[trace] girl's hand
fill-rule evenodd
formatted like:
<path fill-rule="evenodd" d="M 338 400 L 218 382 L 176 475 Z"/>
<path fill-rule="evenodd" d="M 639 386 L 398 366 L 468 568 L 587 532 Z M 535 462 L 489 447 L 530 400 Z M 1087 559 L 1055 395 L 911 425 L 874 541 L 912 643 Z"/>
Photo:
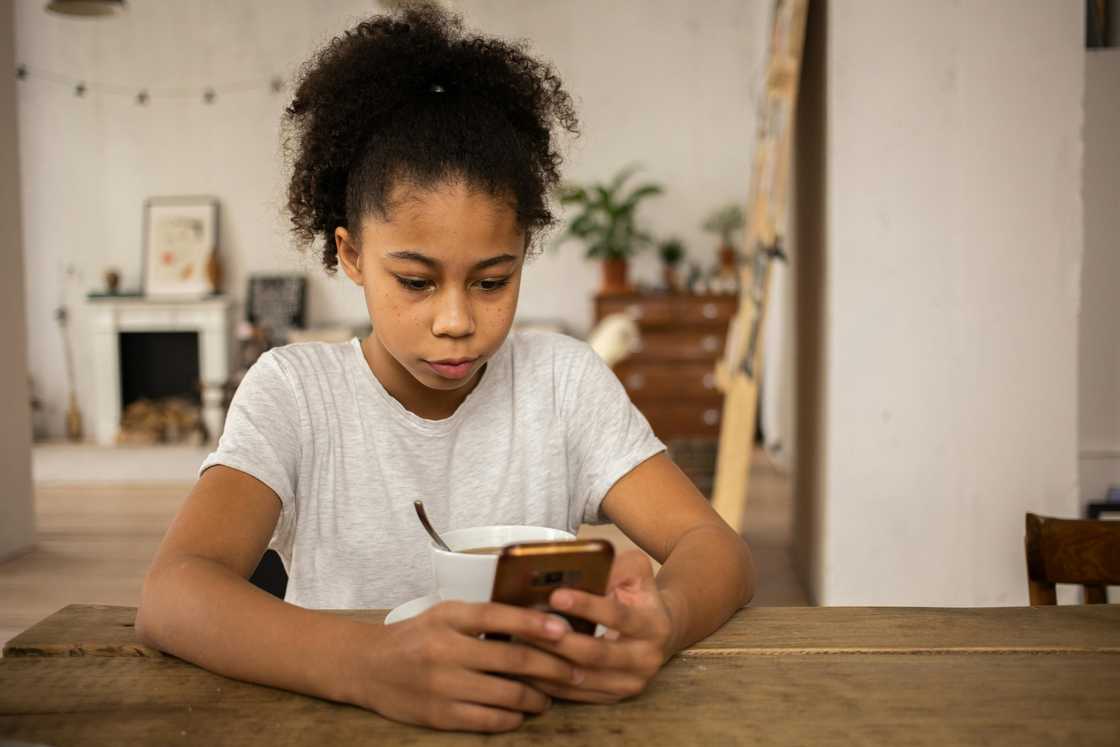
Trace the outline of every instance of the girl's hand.
<path fill-rule="evenodd" d="M 501 674 L 564 686 L 580 680 L 573 663 L 534 646 L 550 644 L 563 636 L 569 627 L 561 618 L 539 611 L 492 603 L 444 602 L 409 620 L 390 625 L 377 632 L 379 637 L 357 655 L 347 678 L 351 683 L 349 701 L 396 720 L 442 729 L 496 732 L 516 729 L 527 713 L 540 713 L 549 707 L 551 699 L 534 687 Z M 481 640 L 478 636 L 484 632 L 507 633 L 533 644 Z"/>
<path fill-rule="evenodd" d="M 656 585 L 649 561 L 639 550 L 621 554 L 615 561 L 606 597 L 569 589 L 554 591 L 549 601 L 553 608 L 607 626 L 608 632 L 601 638 L 570 632 L 558 641 L 537 643 L 544 650 L 559 654 L 574 664 L 583 676 L 581 681 L 574 683 L 539 680 L 530 680 L 540 691 L 559 698 L 596 703 L 612 703 L 641 693 L 673 652 L 671 644 L 673 629 L 669 608 Z"/>

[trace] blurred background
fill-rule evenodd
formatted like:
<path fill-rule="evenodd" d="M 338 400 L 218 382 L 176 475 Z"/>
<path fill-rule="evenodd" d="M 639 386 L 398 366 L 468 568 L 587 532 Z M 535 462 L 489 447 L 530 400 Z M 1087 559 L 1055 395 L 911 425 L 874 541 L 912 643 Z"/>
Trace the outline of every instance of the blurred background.
<path fill-rule="evenodd" d="M 776 263 L 765 325 L 762 387 L 744 524 L 761 566 L 758 604 L 1025 605 L 1023 514 L 1028 511 L 1060 517 L 1119 514 L 1120 400 L 1120 58 L 1115 3 L 1003 0 L 950 3 L 810 0 L 796 120 L 784 263 Z M 220 430 L 223 410 L 246 367 L 271 344 L 368 334 L 361 293 L 344 279 L 329 277 L 288 235 L 281 119 L 299 63 L 356 21 L 401 3 L 364 0 L 132 0 L 98 18 L 61 12 L 43 0 L 0 2 L 0 174 L 0 237 L 8 268 L 0 276 L 0 385 L 6 413 L 0 424 L 0 642 L 69 602 L 135 605 L 150 556 Z M 733 271 L 750 257 L 739 208 L 747 204 L 773 11 L 765 0 L 533 0 L 447 0 L 472 30 L 528 42 L 531 52 L 552 63 L 575 100 L 583 135 L 562 144 L 569 185 L 615 187 L 619 201 L 649 185 L 629 206 L 643 235 L 623 250 L 587 257 L 591 244 L 564 232 L 581 207 L 575 200 L 524 275 L 518 323 L 587 338 L 612 313 L 628 314 L 646 341 L 614 366 L 631 396 L 701 491 L 711 493 L 724 402 L 710 377 L 739 298 Z M 626 259 L 628 279 L 613 286 L 608 264 Z M 192 254 L 192 236 L 212 239 L 205 254 Z"/>

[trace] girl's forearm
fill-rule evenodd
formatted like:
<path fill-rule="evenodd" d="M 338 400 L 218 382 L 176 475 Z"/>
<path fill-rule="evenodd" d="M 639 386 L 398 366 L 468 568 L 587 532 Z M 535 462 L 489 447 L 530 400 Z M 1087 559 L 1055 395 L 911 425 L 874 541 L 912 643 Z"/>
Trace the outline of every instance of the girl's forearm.
<path fill-rule="evenodd" d="M 754 595 L 755 571 L 749 546 L 727 526 L 708 525 L 691 530 L 679 539 L 657 575 L 657 585 L 669 609 L 673 629 L 666 652 L 667 657 L 705 638 L 725 623 L 733 613 L 748 603 Z"/>
<path fill-rule="evenodd" d="M 338 701 L 350 701 L 343 663 L 352 657 L 359 637 L 367 644 L 375 627 L 328 613 L 301 608 L 282 601 L 252 585 L 223 565 L 203 557 L 180 557 L 153 568 L 145 581 L 135 627 L 142 642 L 223 675 Z"/>

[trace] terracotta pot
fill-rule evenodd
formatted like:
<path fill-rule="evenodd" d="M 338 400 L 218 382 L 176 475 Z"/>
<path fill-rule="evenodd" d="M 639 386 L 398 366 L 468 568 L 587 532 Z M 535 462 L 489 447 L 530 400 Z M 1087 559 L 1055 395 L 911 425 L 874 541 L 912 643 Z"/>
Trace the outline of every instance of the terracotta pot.
<path fill-rule="evenodd" d="M 662 279 L 667 291 L 676 293 L 680 290 L 680 283 L 676 265 L 664 264 L 662 267 Z"/>
<path fill-rule="evenodd" d="M 719 250 L 719 262 L 721 271 L 727 273 L 734 273 L 737 266 L 737 260 L 735 248 L 728 244 L 723 244 Z"/>
<path fill-rule="evenodd" d="M 629 292 L 630 288 L 628 281 L 628 260 L 624 258 L 611 258 L 602 261 L 602 283 L 601 292 L 605 294 L 617 294 Z"/>

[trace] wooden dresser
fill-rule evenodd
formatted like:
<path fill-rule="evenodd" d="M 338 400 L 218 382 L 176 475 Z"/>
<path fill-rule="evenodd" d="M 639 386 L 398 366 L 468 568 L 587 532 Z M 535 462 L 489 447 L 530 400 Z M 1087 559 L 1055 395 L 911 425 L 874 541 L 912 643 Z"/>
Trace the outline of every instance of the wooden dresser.
<path fill-rule="evenodd" d="M 638 323 L 642 339 L 641 350 L 613 367 L 632 400 L 647 418 L 658 437 L 667 442 L 683 438 L 718 438 L 722 408 L 722 396 L 716 386 L 714 371 L 716 361 L 722 353 L 728 326 L 738 304 L 738 295 L 695 295 L 683 294 L 646 294 L 600 295 L 595 298 L 595 322 L 610 314 L 625 313 Z"/>

